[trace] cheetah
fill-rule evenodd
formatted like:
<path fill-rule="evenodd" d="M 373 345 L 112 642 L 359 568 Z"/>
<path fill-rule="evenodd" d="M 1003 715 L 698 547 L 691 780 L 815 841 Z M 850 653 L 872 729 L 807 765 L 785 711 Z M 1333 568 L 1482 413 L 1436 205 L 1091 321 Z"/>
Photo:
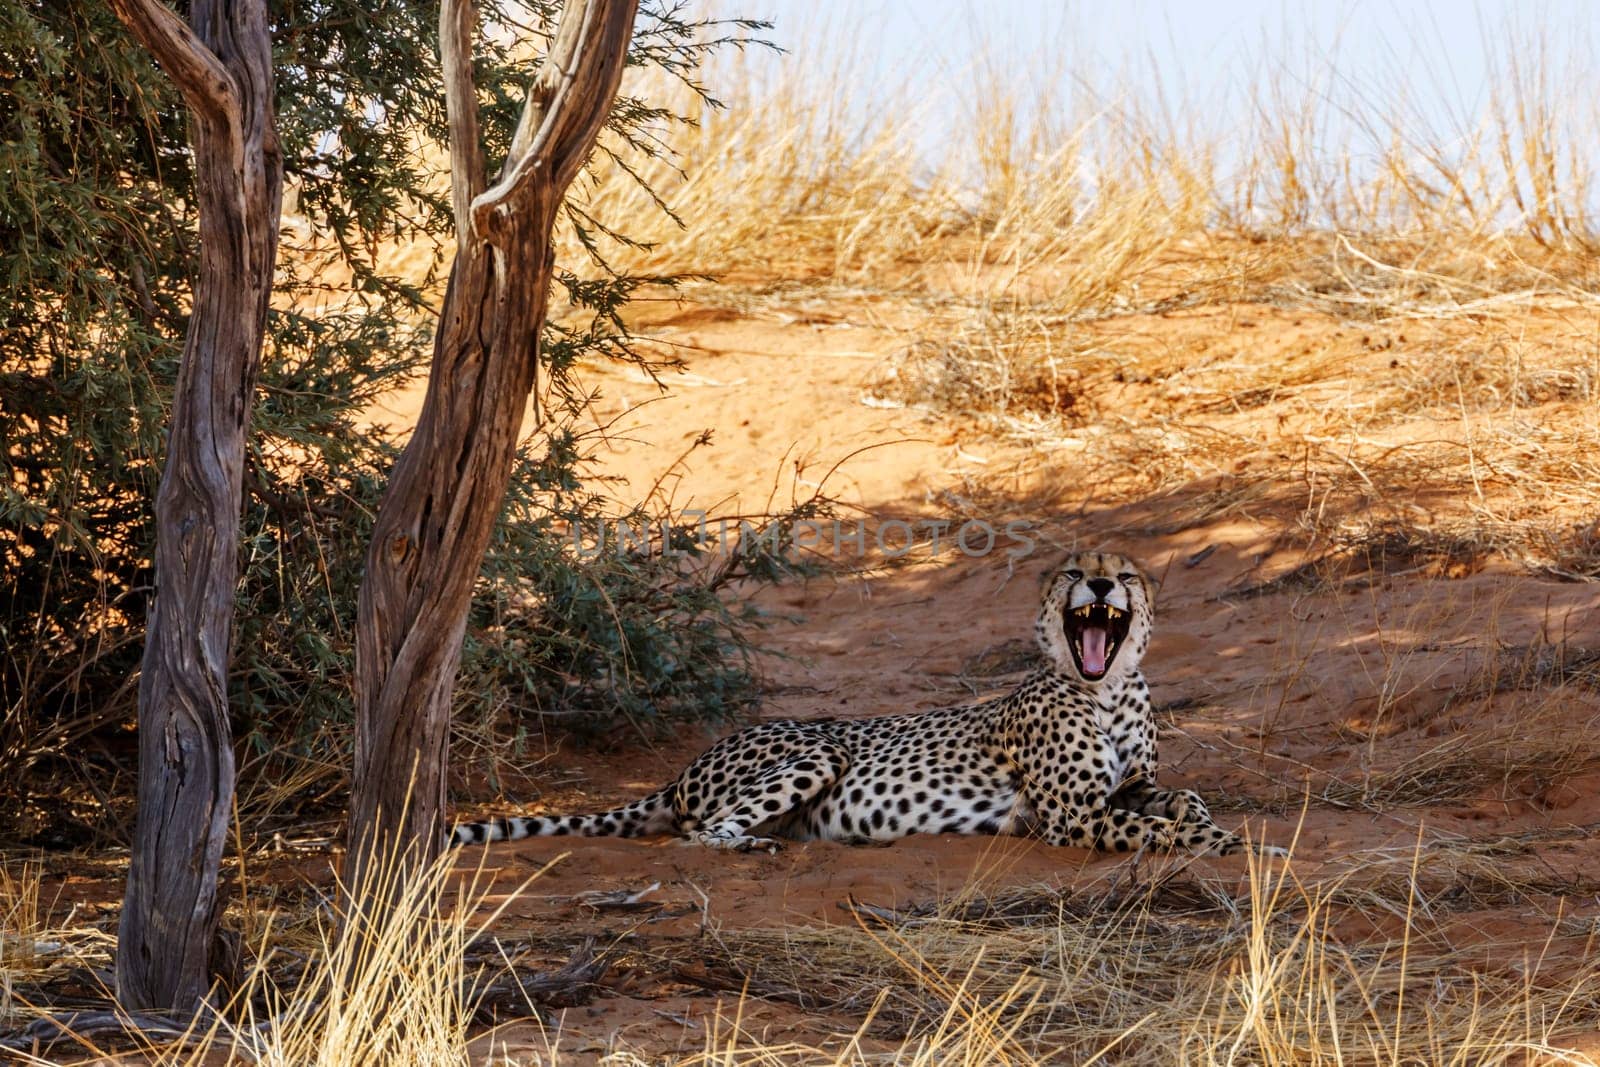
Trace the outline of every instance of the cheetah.
<path fill-rule="evenodd" d="M 1230 854 L 1247 848 L 1243 838 L 1216 825 L 1201 797 L 1191 790 L 1157 786 L 1156 729 L 1148 687 L 1139 668 L 1153 628 L 1153 583 L 1137 565 L 1120 554 L 1092 552 L 1073 555 L 1048 577 L 1034 632 L 1047 664 L 999 698 L 940 709 L 867 718 L 776 721 L 748 727 L 712 745 L 673 782 L 633 803 L 598 814 L 506 818 L 457 826 L 449 843 L 460 845 L 552 835 L 632 837 L 673 832 L 714 849 L 778 851 L 780 838 L 832 840 L 855 844 L 884 843 L 917 833 L 1034 834 L 1050 844 L 1114 851 L 1175 849 Z"/>

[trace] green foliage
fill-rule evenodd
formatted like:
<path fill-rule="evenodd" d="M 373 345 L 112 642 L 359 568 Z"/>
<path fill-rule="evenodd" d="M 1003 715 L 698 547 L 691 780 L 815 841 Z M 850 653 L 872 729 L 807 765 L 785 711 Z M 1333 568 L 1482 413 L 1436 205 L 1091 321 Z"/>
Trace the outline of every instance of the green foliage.
<path fill-rule="evenodd" d="M 526 729 L 531 713 L 583 729 L 609 725 L 621 717 L 643 731 L 664 714 L 711 719 L 730 718 L 750 701 L 749 650 L 741 634 L 754 618 L 753 610 L 732 611 L 719 594 L 739 580 L 773 581 L 809 570 L 785 536 L 797 520 L 831 514 L 829 502 L 819 496 L 753 526 L 760 532 L 741 541 L 730 533 L 724 546 L 716 520 L 640 507 L 616 514 L 608 501 L 572 478 L 586 447 L 570 424 L 552 435 L 549 449 L 540 456 L 523 450 L 500 523 L 487 554 L 470 623 L 476 639 L 465 649 L 463 679 L 480 714 L 495 715 L 500 708 L 521 709 L 512 720 Z M 493 735 L 495 722 L 465 719 L 457 727 L 476 736 Z M 614 531 L 625 526 L 637 540 L 621 544 Z"/>
<path fill-rule="evenodd" d="M 123 45 L 115 18 L 96 4 L 0 3 L 0 327 L 0 696 L 6 709 L 0 764 L 10 783 L 44 745 L 67 744 L 95 726 L 99 708 L 129 702 L 149 581 L 149 514 L 170 384 L 181 344 L 192 222 L 187 215 L 188 166 L 176 148 L 183 143 L 184 123 L 148 59 Z"/>
<path fill-rule="evenodd" d="M 173 88 L 100 0 L 0 0 L 0 705 L 0 789 L 36 830 L 67 813 L 44 794 L 93 796 L 101 825 L 113 825 L 132 780 L 134 693 L 151 577 L 152 507 L 173 380 L 183 337 L 196 241 L 185 117 Z M 444 185 L 421 146 L 445 131 L 436 49 L 437 3 L 411 0 L 274 0 L 280 133 L 295 225 L 286 227 L 277 301 L 264 358 L 247 479 L 232 691 L 237 730 L 253 753 L 276 760 L 347 735 L 354 610 L 368 532 L 398 445 L 368 414 L 375 399 L 422 372 L 430 346 L 426 292 L 381 271 L 376 253 L 385 241 L 445 240 L 450 222 Z M 525 448 L 482 582 L 466 651 L 462 698 L 466 721 L 499 727 L 557 710 L 633 718 L 729 713 L 748 698 L 751 682 L 739 621 L 696 575 L 659 558 L 578 560 L 554 532 L 611 506 L 582 487 L 583 441 L 570 429 L 586 401 L 567 372 L 585 357 L 636 359 L 618 311 L 644 279 L 573 265 L 559 274 L 557 295 L 582 313 L 548 332 L 551 430 Z M 645 7 L 632 63 L 658 66 L 690 83 L 704 50 L 756 24 L 695 24 L 671 3 Z M 508 51 L 518 34 L 491 32 L 476 60 L 489 154 L 503 153 L 522 101 L 524 72 Z M 642 100 L 620 100 L 610 128 L 630 152 L 659 153 L 670 115 Z M 557 3 L 516 6 L 534 37 L 550 32 Z M 593 253 L 601 226 L 573 205 L 568 219 Z M 531 602 L 542 604 L 533 640 L 505 636 L 528 618 Z M 310 267 L 309 244 L 337 249 L 332 270 Z M 510 10 L 484 4 L 485 21 L 509 26 Z"/>

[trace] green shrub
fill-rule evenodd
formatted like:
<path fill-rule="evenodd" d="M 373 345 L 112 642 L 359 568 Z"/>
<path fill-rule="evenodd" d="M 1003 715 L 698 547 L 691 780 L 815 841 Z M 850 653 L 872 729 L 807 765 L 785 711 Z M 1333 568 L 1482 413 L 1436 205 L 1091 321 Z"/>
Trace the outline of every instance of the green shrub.
<path fill-rule="evenodd" d="M 0 0 L 0 705 L 0 797 L 26 815 L 23 834 L 71 841 L 74 827 L 117 831 L 132 798 L 136 680 L 151 578 L 152 508 L 173 377 L 183 338 L 196 241 L 185 117 L 171 85 L 99 0 Z M 247 478 L 231 692 L 249 799 L 254 772 L 311 751 L 322 778 L 336 779 L 344 762 L 321 746 L 348 736 L 354 607 L 370 527 L 398 442 L 363 416 L 376 398 L 423 372 L 431 343 L 425 293 L 378 268 L 381 242 L 443 240 L 450 213 L 422 143 L 443 137 L 443 105 L 436 60 L 437 3 L 412 0 L 276 0 L 279 123 L 291 200 L 314 241 L 338 250 L 340 284 L 293 266 L 301 228 L 286 229 L 278 298 L 271 314 Z M 483 579 L 464 662 L 462 713 L 469 722 L 502 724 L 557 711 L 630 718 L 727 714 L 749 697 L 751 677 L 739 619 L 691 575 L 655 559 L 580 561 L 551 532 L 611 505 L 583 489 L 581 441 L 569 430 L 585 402 L 566 374 L 582 358 L 635 359 L 617 311 L 639 284 L 674 281 L 567 270 L 558 281 L 583 328 L 552 326 L 547 338 L 552 430 L 524 451 Z M 701 53 L 718 43 L 671 2 L 644 9 L 632 59 L 689 79 Z M 504 151 L 522 95 L 506 34 L 490 34 L 477 66 L 489 153 Z M 653 153 L 672 115 L 639 99 L 621 100 L 610 124 L 622 143 Z M 543 599 L 536 640 L 507 641 L 507 620 L 526 620 L 529 587 Z M 574 207 L 571 222 L 591 233 L 595 224 Z M 556 4 L 532 5 L 547 27 Z"/>

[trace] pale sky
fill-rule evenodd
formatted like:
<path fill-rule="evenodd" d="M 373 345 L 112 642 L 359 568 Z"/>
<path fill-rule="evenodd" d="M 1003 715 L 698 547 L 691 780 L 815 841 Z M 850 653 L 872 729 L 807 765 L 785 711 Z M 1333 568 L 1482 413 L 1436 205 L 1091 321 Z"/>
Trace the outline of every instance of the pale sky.
<path fill-rule="evenodd" d="M 1392 115 L 1391 101 L 1404 94 L 1403 113 L 1441 135 L 1458 132 L 1488 106 L 1486 77 L 1490 64 L 1517 53 L 1504 45 L 1521 40 L 1525 59 L 1538 40 L 1549 53 L 1540 64 L 1559 93 L 1583 94 L 1591 114 L 1600 95 L 1600 67 L 1591 60 L 1600 32 L 1600 0 L 1216 0 L 1114 0 L 1094 3 L 1056 0 L 719 0 L 717 10 L 769 17 L 777 23 L 771 37 L 790 53 L 763 64 L 826 63 L 842 53 L 858 58 L 852 69 L 876 72 L 888 84 L 911 83 L 933 111 L 960 107 L 958 89 L 969 82 L 974 60 L 1002 64 L 1019 86 L 1050 86 L 1049 92 L 1065 92 L 1074 78 L 1086 79 L 1101 97 L 1124 94 L 1145 104 L 1163 98 L 1181 117 L 1225 126 L 1248 111 L 1251 87 L 1272 79 L 1292 92 L 1304 87 L 1335 101 L 1365 100 Z M 857 94 L 870 107 L 871 84 Z"/>

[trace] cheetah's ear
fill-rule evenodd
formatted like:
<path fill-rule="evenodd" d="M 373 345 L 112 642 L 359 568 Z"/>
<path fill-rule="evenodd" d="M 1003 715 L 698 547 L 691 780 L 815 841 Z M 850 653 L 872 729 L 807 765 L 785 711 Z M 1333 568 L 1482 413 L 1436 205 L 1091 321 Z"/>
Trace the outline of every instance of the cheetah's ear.
<path fill-rule="evenodd" d="M 1154 604 L 1163 585 L 1163 579 L 1144 565 L 1136 563 L 1136 570 L 1145 586 L 1147 597 L 1151 604 Z"/>

